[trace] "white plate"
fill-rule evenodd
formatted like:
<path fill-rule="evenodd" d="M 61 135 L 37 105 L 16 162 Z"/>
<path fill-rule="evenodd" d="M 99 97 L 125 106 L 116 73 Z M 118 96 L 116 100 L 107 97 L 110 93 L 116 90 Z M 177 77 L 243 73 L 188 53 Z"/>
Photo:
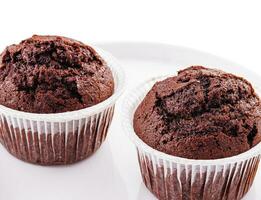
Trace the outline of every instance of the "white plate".
<path fill-rule="evenodd" d="M 60 167 L 45 167 L 29 164 L 16 159 L 12 156 L 1 146 L 0 149 L 0 200 L 70 200 L 74 199 L 79 200 L 101 200 L 105 199 L 120 200 L 151 200 L 155 199 L 145 187 L 142 182 L 137 161 L 135 148 L 124 134 L 121 125 L 121 121 L 119 116 L 120 110 L 119 105 L 125 101 L 122 97 L 116 109 L 116 113 L 106 141 L 98 151 L 93 156 L 86 160 L 73 165 Z M 96 45 L 112 53 L 122 64 L 125 70 L 129 89 L 143 81 L 151 77 L 172 73 L 175 74 L 177 70 L 192 65 L 203 65 L 223 69 L 237 74 L 242 75 L 258 86 L 261 82 L 260 76 L 234 63 L 218 57 L 209 54 L 186 48 L 168 45 L 144 43 L 109 43 Z M 261 174 L 258 172 L 253 186 L 250 191 L 243 200 L 256 200 L 261 199 L 261 191 L 258 187 L 261 183 Z"/>

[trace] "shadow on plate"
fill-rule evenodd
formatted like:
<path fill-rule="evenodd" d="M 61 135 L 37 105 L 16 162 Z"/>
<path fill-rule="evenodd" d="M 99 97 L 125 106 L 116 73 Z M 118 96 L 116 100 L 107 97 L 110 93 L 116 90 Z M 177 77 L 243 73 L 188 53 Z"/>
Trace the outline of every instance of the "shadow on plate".
<path fill-rule="evenodd" d="M 140 186 L 138 195 L 137 200 L 157 200 L 157 199 L 146 187 L 143 182 L 142 182 Z"/>
<path fill-rule="evenodd" d="M 35 199 L 42 200 L 51 199 L 60 200 L 78 199 L 76 200 L 97 199 L 126 199 L 127 195 L 127 190 L 121 177 L 115 166 L 109 144 L 106 141 L 99 150 L 94 155 L 87 159 L 76 164 L 67 166 L 49 167 L 43 167 L 25 163 L 10 156 L 9 154 L 3 156 L 8 156 L 4 165 L 0 165 L 0 173 L 1 181 L 0 179 L 1 190 L 0 199 L 17 200 L 15 199 L 24 200 L 31 200 Z"/>

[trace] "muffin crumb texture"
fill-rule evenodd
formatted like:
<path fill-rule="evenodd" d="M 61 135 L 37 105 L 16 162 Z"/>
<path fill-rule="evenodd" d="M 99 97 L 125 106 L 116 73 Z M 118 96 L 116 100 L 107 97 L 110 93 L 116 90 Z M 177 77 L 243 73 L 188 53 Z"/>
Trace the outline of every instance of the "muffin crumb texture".
<path fill-rule="evenodd" d="M 171 155 L 193 159 L 215 159 L 229 157 L 239 154 L 248 150 L 260 142 L 261 138 L 260 132 L 261 128 L 260 111 L 260 101 L 249 82 L 242 78 L 219 70 L 210 69 L 200 66 L 193 66 L 180 71 L 177 76 L 171 77 L 156 83 L 146 96 L 137 109 L 134 116 L 134 128 L 137 135 L 147 144 L 153 148 Z"/>
<path fill-rule="evenodd" d="M 34 113 L 56 113 L 77 110 L 92 106 L 101 102 L 108 98 L 113 94 L 114 88 L 113 76 L 105 61 L 98 55 L 94 49 L 80 42 L 68 38 L 56 36 L 36 36 L 36 35 L 16 45 L 12 45 L 6 48 L 0 57 L 0 104 L 16 110 Z"/>

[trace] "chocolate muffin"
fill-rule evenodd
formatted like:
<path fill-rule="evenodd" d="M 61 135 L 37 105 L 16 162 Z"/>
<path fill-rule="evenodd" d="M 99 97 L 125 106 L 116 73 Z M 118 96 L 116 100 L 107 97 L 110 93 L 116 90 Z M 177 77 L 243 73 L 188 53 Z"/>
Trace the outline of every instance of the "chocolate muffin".
<path fill-rule="evenodd" d="M 122 91 L 124 83 L 124 75 L 120 69 L 120 67 L 112 56 L 102 50 L 99 51 L 100 55 L 91 47 L 75 40 L 58 36 L 36 36 L 36 35 L 16 45 L 11 45 L 5 49 L 0 58 L 0 143 L 14 156 L 24 161 L 41 165 L 62 165 L 71 164 L 82 160 L 88 157 L 98 150 L 106 137 L 113 117 L 115 104 Z"/>
<path fill-rule="evenodd" d="M 192 159 L 215 159 L 229 157 L 239 154 L 248 150 L 260 142 L 261 138 L 261 109 L 260 100 L 249 82 L 242 78 L 219 70 L 211 69 L 200 66 L 194 66 L 183 70 L 179 71 L 177 76 L 171 77 L 156 83 L 146 96 L 137 109 L 134 116 L 134 129 L 136 134 L 147 144 L 155 149 L 171 155 Z"/>
<path fill-rule="evenodd" d="M 16 110 L 34 113 L 57 113 L 77 110 L 92 106 L 105 100 L 113 94 L 114 88 L 114 83 L 112 73 L 106 63 L 96 52 L 93 48 L 75 40 L 63 37 L 55 36 L 38 36 L 36 35 L 19 43 L 21 44 L 8 46 L 1 55 L 0 60 L 0 104 Z"/>

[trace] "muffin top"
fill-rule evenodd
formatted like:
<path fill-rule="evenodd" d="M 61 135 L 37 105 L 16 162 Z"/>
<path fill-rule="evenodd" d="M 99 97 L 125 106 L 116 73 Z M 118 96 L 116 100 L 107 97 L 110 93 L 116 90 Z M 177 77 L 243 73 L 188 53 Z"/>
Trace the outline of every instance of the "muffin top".
<path fill-rule="evenodd" d="M 20 44 L 8 46 L 0 56 L 0 104 L 16 110 L 34 113 L 57 113 L 81 109 L 95 105 L 105 100 L 113 94 L 114 90 L 114 83 L 112 73 L 106 63 L 96 52 L 93 48 L 75 40 L 58 36 L 39 36 L 35 35 L 30 38 L 23 41 Z"/>
<path fill-rule="evenodd" d="M 180 71 L 177 76 L 168 78 L 155 84 L 138 107 L 134 115 L 134 129 L 137 135 L 147 144 L 153 148 L 171 155 L 192 159 L 215 159 L 229 157 L 239 154 L 248 150 L 260 142 L 261 138 L 261 106 L 259 97 L 257 96 L 249 82 L 242 78 L 219 70 L 210 69 L 200 66 L 193 66 Z"/>

